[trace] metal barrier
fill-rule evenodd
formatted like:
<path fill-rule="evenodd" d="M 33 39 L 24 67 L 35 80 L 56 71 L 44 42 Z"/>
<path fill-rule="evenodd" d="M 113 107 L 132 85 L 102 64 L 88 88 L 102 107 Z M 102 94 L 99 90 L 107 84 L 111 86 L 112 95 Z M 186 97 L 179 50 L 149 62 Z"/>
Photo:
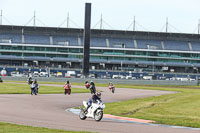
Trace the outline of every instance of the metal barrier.
<path fill-rule="evenodd" d="M 39 83 L 40 81 L 49 82 L 63 82 L 63 84 L 68 80 L 73 83 L 85 83 L 85 81 L 91 81 L 91 80 L 95 82 L 96 83 L 103 83 L 108 84 L 109 82 L 113 82 L 115 84 L 124 84 L 141 85 L 169 85 L 192 86 L 198 86 L 199 84 L 199 82 L 197 80 L 193 81 L 188 81 L 170 80 L 139 80 L 115 79 L 105 79 L 83 78 L 65 78 L 47 77 L 33 77 L 33 79 L 37 79 Z M 5 76 L 0 77 L 4 80 L 13 81 L 23 81 L 27 82 L 27 77 L 17 77 Z"/>

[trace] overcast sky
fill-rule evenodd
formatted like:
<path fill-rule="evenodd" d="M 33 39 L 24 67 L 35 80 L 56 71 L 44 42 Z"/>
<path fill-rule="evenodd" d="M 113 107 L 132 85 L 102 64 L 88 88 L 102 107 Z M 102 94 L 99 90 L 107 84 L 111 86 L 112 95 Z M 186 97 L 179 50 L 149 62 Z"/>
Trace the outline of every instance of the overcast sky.
<path fill-rule="evenodd" d="M 168 16 L 169 27 L 169 31 L 174 32 L 193 33 L 197 33 L 198 22 L 200 18 L 200 0 L 0 0 L 0 8 L 3 12 L 3 24 L 22 25 L 33 25 L 33 20 L 29 24 L 28 22 L 33 16 L 35 10 L 37 20 L 35 25 L 42 26 L 57 27 L 63 23 L 62 25 L 61 27 L 66 27 L 68 22 L 62 23 L 67 17 L 68 11 L 70 20 L 69 26 L 73 28 L 82 28 L 84 24 L 84 13 L 85 3 L 88 2 L 92 3 L 92 19 L 91 28 L 100 28 L 99 22 L 102 14 L 104 22 L 103 23 L 103 28 L 107 29 L 124 30 L 132 30 L 133 26 L 130 25 L 133 23 L 134 15 L 136 18 L 136 30 L 143 31 L 150 31 L 165 32 L 165 27 L 166 19 Z"/>

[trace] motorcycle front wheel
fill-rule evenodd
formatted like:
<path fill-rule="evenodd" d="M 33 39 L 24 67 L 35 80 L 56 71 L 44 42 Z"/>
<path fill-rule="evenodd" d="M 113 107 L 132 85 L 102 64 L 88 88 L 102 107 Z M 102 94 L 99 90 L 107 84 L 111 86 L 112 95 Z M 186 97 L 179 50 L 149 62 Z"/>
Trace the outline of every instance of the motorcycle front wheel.
<path fill-rule="evenodd" d="M 81 120 L 85 120 L 87 118 L 82 108 L 81 111 L 79 115 L 79 117 Z"/>
<path fill-rule="evenodd" d="M 97 110 L 94 115 L 94 119 L 97 121 L 100 121 L 103 117 L 103 111 L 99 111 Z"/>

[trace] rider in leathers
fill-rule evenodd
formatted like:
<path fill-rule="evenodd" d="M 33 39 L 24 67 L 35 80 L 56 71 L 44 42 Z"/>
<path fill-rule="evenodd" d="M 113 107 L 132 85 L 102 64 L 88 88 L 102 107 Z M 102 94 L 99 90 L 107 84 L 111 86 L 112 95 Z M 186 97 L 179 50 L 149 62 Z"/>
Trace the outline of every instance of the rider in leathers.
<path fill-rule="evenodd" d="M 98 99 L 99 100 L 101 101 L 101 92 L 97 92 L 97 93 L 91 96 L 93 97 L 88 100 L 88 105 L 85 111 L 86 113 L 87 111 L 91 105 L 92 103 L 96 103 Z"/>

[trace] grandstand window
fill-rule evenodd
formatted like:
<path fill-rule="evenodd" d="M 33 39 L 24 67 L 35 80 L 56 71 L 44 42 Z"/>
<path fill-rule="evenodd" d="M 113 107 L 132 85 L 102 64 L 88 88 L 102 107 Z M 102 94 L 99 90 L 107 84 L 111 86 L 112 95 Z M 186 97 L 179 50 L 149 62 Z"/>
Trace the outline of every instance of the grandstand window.
<path fill-rule="evenodd" d="M 92 56 L 89 58 L 94 59 L 101 59 L 101 57 L 99 56 Z"/>
<path fill-rule="evenodd" d="M 34 51 L 35 48 L 33 47 L 28 46 L 24 48 L 26 49 L 24 50 Z"/>
<path fill-rule="evenodd" d="M 45 54 L 37 54 L 39 53 L 33 55 L 36 56 L 45 57 Z"/>
<path fill-rule="evenodd" d="M 158 53 L 156 52 L 147 52 L 147 55 L 150 56 L 158 56 Z"/>
<path fill-rule="evenodd" d="M 22 50 L 22 46 L 17 46 L 13 45 L 11 49 L 14 50 Z"/>
<path fill-rule="evenodd" d="M 144 58 L 136 58 L 136 61 L 146 61 L 148 59 Z"/>
<path fill-rule="evenodd" d="M 11 55 L 11 53 L 9 52 L 3 52 L 0 54 L 5 55 Z"/>
<path fill-rule="evenodd" d="M 102 54 L 102 50 L 97 49 L 93 49 L 89 51 L 91 52 L 89 53 L 94 54 Z"/>
<path fill-rule="evenodd" d="M 11 53 L 11 55 L 18 56 L 22 56 L 22 53 Z"/>
<path fill-rule="evenodd" d="M 35 56 L 31 53 L 24 53 L 24 56 Z"/>
<path fill-rule="evenodd" d="M 135 55 L 135 52 L 133 51 L 125 51 L 126 55 Z"/>
<path fill-rule="evenodd" d="M 80 53 L 81 52 L 80 49 L 69 49 L 69 52 L 74 53 Z"/>
<path fill-rule="evenodd" d="M 56 54 L 46 54 L 46 57 L 50 57 L 51 58 L 56 57 Z"/>
<path fill-rule="evenodd" d="M 68 55 L 56 55 L 56 57 L 68 58 Z M 55 57 L 55 56 L 54 55 L 54 57 Z"/>
<path fill-rule="evenodd" d="M 47 46 L 46 51 L 55 51 L 55 48 L 52 48 L 48 47 Z"/>
<path fill-rule="evenodd" d="M 109 60 L 124 60 L 124 58 L 122 57 L 108 57 Z"/>
<path fill-rule="evenodd" d="M 11 49 L 11 46 L 2 46 L 2 49 L 9 50 Z"/>
<path fill-rule="evenodd" d="M 144 51 L 136 51 L 136 53 L 135 51 L 136 55 L 146 55 L 146 52 Z"/>
<path fill-rule="evenodd" d="M 57 48 L 57 52 L 69 52 L 69 49 L 63 48 Z"/>
<path fill-rule="evenodd" d="M 77 55 L 68 55 L 69 58 L 78 58 Z"/>

